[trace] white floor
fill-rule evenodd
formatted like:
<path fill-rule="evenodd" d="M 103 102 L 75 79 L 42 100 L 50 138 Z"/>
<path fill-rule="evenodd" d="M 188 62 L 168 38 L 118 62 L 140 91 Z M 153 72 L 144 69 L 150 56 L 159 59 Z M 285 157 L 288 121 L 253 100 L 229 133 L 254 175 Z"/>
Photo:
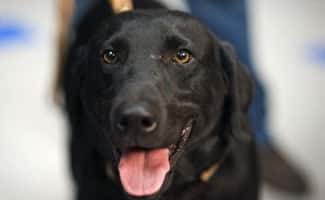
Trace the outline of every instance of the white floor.
<path fill-rule="evenodd" d="M 51 101 L 51 85 L 55 68 L 55 31 L 56 25 L 55 16 L 56 0 L 0 0 L 0 23 L 4 16 L 26 22 L 28 31 L 31 37 L 13 44 L 0 47 L 0 132 L 1 136 L 0 145 L 0 200 L 18 200 L 22 199 L 31 200 L 66 200 L 71 199 L 71 185 L 67 168 L 65 138 L 66 140 L 65 125 L 60 112 Z M 325 164 L 325 122 L 325 110 L 323 106 L 325 101 L 325 64 L 311 59 L 311 50 L 314 45 L 321 43 L 325 49 L 325 29 L 324 25 L 325 13 L 325 0 L 309 0 L 250 0 L 250 5 L 252 24 L 252 42 L 254 46 L 254 53 L 259 72 L 267 85 L 270 97 L 270 127 L 279 146 L 285 150 L 289 156 L 308 172 L 313 185 L 313 194 L 307 197 L 298 198 L 275 192 L 266 187 L 263 193 L 263 200 L 285 200 L 294 199 L 323 200 L 325 195 L 325 174 L 322 169 Z"/>

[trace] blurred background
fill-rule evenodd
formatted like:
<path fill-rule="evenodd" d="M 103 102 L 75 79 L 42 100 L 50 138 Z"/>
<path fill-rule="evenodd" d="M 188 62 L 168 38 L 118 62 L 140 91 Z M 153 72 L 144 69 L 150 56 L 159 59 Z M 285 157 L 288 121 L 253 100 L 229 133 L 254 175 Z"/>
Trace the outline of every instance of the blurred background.
<path fill-rule="evenodd" d="M 67 200 L 72 199 L 73 188 L 69 175 L 66 150 L 66 141 L 67 135 L 64 118 L 60 110 L 53 102 L 52 90 L 57 61 L 56 43 L 58 22 L 57 1 L 53 0 L 0 0 L 0 145 L 0 200 Z M 253 55 L 257 70 L 268 90 L 269 96 L 269 125 L 274 140 L 295 162 L 305 170 L 311 181 L 312 191 L 308 196 L 294 197 L 263 186 L 262 200 L 296 199 L 321 200 L 325 199 L 325 174 L 323 170 L 325 165 L 325 87 L 325 0 L 249 0 L 250 41 L 253 46 Z M 164 1 L 171 6 L 186 8 L 180 1 L 171 1 Z"/>

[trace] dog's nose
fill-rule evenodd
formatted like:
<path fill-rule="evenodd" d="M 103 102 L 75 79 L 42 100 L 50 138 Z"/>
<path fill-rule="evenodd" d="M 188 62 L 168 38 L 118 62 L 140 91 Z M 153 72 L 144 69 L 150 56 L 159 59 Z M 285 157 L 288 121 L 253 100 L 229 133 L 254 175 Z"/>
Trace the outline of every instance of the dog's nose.
<path fill-rule="evenodd" d="M 115 127 L 121 132 L 125 132 L 134 131 L 140 133 L 150 133 L 155 131 L 158 125 L 157 119 L 155 115 L 146 107 L 142 105 L 134 105 L 130 106 L 125 106 L 119 109 L 120 110 L 116 113 L 115 122 Z"/>

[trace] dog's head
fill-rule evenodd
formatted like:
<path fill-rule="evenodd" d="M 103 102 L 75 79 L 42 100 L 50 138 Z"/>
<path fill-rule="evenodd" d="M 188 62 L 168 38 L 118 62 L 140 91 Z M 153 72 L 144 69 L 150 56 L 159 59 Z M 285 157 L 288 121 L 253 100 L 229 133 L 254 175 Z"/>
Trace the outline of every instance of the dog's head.
<path fill-rule="evenodd" d="M 100 153 L 109 160 L 113 159 L 113 174 L 126 193 L 133 198 L 153 198 L 157 197 L 167 190 L 171 182 L 178 160 L 183 156 L 183 152 L 199 143 L 212 134 L 216 137 L 225 137 L 224 133 L 240 137 L 240 129 L 239 118 L 247 109 L 251 95 L 251 83 L 245 71 L 239 64 L 230 45 L 217 39 L 200 23 L 195 19 L 183 13 L 172 11 L 136 11 L 118 15 L 109 19 L 105 24 L 94 31 L 89 41 L 73 52 L 75 61 L 65 81 L 67 104 L 68 109 L 76 119 L 72 119 L 72 123 L 82 122 L 90 125 L 89 131 Z"/>

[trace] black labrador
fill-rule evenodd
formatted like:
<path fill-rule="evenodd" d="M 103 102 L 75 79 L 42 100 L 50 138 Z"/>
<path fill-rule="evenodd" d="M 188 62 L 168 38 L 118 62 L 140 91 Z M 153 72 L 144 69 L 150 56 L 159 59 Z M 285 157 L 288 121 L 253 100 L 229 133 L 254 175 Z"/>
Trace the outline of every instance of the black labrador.
<path fill-rule="evenodd" d="M 77 200 L 123 200 L 130 199 L 157 200 L 258 200 L 258 171 L 254 141 L 248 123 L 247 113 L 253 94 L 253 83 L 246 70 L 237 59 L 233 49 L 229 44 L 219 39 L 197 20 L 185 13 L 160 9 L 149 9 L 132 11 L 112 16 L 110 9 L 102 5 L 96 5 L 83 21 L 77 30 L 75 42 L 70 46 L 63 74 L 63 86 L 67 112 L 71 129 L 70 146 L 71 165 L 77 193 Z M 156 3 L 141 0 L 155 7 Z"/>

